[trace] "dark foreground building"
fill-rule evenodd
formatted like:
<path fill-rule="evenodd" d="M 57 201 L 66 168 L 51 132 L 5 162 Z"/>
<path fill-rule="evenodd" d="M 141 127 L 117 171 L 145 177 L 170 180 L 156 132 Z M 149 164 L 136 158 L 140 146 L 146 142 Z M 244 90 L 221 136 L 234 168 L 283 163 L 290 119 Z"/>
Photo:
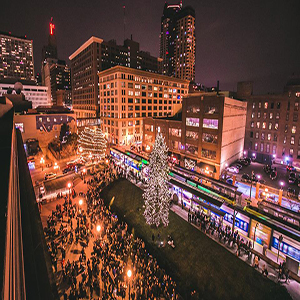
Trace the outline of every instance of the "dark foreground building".
<path fill-rule="evenodd" d="M 29 171 L 20 131 L 14 128 L 14 109 L 18 110 L 17 104 L 13 105 L 6 97 L 0 97 L 0 134 L 1 138 L 0 149 L 1 164 L 0 175 L 1 184 L 0 189 L 1 198 L 0 209 L 1 216 L 0 221 L 0 263 L 1 289 L 2 299 L 10 300 L 11 299 L 58 299 L 58 295 L 54 278 L 50 257 L 48 253 L 39 212 Z"/>

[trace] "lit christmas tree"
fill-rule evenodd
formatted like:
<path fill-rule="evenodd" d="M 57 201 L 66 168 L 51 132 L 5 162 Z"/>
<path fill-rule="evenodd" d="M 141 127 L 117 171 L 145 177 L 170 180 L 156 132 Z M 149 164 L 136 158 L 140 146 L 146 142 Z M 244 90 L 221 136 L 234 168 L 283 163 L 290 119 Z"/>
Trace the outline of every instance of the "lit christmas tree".
<path fill-rule="evenodd" d="M 157 134 L 153 149 L 150 155 L 149 168 L 149 179 L 145 190 L 143 195 L 145 206 L 144 216 L 147 224 L 152 225 L 156 224 L 157 228 L 161 223 L 165 226 L 168 226 L 169 222 L 169 208 L 171 197 L 168 186 L 168 176 L 169 172 L 168 159 L 168 149 L 165 142 L 164 138 L 161 133 Z"/>
<path fill-rule="evenodd" d="M 84 129 L 79 136 L 78 144 L 82 156 L 87 157 L 91 155 L 93 157 L 99 159 L 103 158 L 105 156 L 106 148 L 106 142 L 105 137 L 100 127 L 98 127 L 94 130 L 90 129 L 89 127 L 85 127 Z"/>

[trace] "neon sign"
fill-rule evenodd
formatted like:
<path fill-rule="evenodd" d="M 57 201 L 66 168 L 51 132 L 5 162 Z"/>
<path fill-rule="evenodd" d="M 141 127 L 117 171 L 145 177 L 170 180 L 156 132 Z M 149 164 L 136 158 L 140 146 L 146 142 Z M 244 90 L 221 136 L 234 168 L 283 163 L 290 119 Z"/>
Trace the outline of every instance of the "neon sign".
<path fill-rule="evenodd" d="M 50 23 L 50 35 L 53 35 L 54 33 L 55 26 L 51 21 Z"/>

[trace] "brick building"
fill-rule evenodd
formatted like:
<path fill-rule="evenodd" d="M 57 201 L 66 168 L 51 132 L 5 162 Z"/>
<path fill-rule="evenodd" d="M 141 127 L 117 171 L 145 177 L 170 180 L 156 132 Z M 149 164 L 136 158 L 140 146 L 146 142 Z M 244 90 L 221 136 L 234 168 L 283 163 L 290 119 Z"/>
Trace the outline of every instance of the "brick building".
<path fill-rule="evenodd" d="M 182 106 L 182 112 L 170 118 L 145 118 L 143 128 L 143 150 L 149 152 L 151 151 L 157 132 L 161 132 L 165 137 L 170 152 L 176 161 L 187 168 L 219 178 L 223 168 L 239 158 L 243 155 L 247 103 L 243 101 L 238 100 L 214 93 L 198 93 L 196 94 L 191 94 L 183 99 Z"/>

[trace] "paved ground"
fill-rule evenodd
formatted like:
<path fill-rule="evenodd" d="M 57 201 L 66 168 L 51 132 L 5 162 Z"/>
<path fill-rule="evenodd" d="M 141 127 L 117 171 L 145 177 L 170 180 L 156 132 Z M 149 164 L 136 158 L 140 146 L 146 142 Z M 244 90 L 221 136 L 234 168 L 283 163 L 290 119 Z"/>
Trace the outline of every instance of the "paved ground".
<path fill-rule="evenodd" d="M 295 189 L 299 192 L 300 188 L 296 184 L 292 185 L 288 183 L 289 173 L 286 169 L 286 166 L 278 164 L 274 164 L 272 165 L 276 167 L 278 175 L 276 179 L 275 180 L 271 180 L 269 176 L 269 174 L 266 174 L 263 169 L 264 165 L 256 162 L 252 162 L 251 165 L 247 166 L 243 166 L 243 168 L 242 168 L 237 176 L 237 180 L 240 181 L 242 175 L 245 173 L 249 175 L 254 171 L 255 174 L 261 176 L 261 179 L 263 179 L 266 181 L 266 185 L 279 189 L 280 187 L 280 182 L 284 183 L 283 189 L 286 191 L 288 187 Z"/>

